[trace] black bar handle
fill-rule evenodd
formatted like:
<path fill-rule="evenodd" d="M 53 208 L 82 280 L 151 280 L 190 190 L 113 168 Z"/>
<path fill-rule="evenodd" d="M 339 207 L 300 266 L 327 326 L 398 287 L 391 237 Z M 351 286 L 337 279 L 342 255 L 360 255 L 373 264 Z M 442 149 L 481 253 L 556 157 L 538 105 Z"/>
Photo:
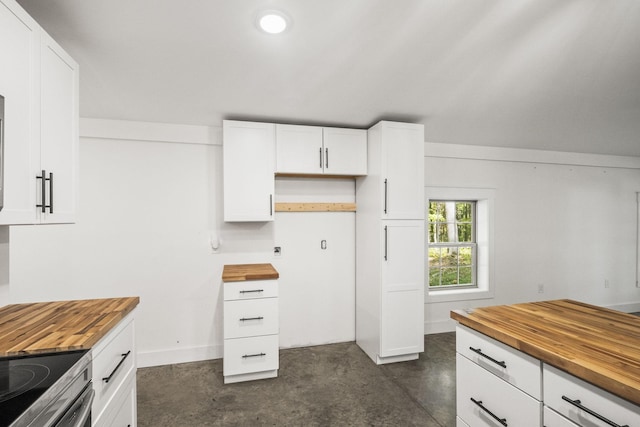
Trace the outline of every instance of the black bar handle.
<path fill-rule="evenodd" d="M 384 260 L 387 261 L 388 259 L 388 228 L 386 225 L 384 228 Z"/>
<path fill-rule="evenodd" d="M 270 216 L 273 216 L 273 194 L 270 194 L 269 208 L 270 210 Z"/>
<path fill-rule="evenodd" d="M 321 170 L 323 167 L 323 156 L 322 147 L 320 147 L 319 150 L 319 166 Z"/>
<path fill-rule="evenodd" d="M 254 290 L 243 290 L 239 291 L 240 294 L 251 293 L 263 292 L 265 290 L 261 289 L 258 289 Z"/>
<path fill-rule="evenodd" d="M 626 424 L 622 426 L 610 420 L 590 409 L 582 405 L 580 400 L 573 400 L 563 395 L 562 394 L 562 399 L 568 402 L 579 409 L 584 411 L 600 420 L 609 425 L 613 427 L 630 427 Z"/>
<path fill-rule="evenodd" d="M 325 148 L 325 168 L 328 169 L 329 167 L 329 159 L 328 148 Z"/>
<path fill-rule="evenodd" d="M 261 352 L 262 353 L 255 354 L 251 354 L 243 355 L 242 358 L 246 358 L 259 357 L 266 356 L 266 354 Z"/>
<path fill-rule="evenodd" d="M 53 173 L 49 172 L 49 178 L 47 179 L 49 182 L 49 204 L 48 206 L 50 215 L 51 214 L 53 214 L 53 202 L 54 198 L 53 194 Z"/>
<path fill-rule="evenodd" d="M 106 383 L 108 383 L 112 378 L 124 362 L 131 352 L 131 350 L 130 349 L 127 353 L 121 354 L 121 359 L 114 369 L 113 370 L 108 377 L 105 377 L 101 379 Z"/>
<path fill-rule="evenodd" d="M 499 361 L 483 353 L 480 348 L 476 349 L 470 346 L 469 349 L 474 352 L 481 356 L 502 367 L 505 368 L 507 367 L 506 362 L 502 361 Z"/>
<path fill-rule="evenodd" d="M 508 426 L 506 418 L 500 418 L 484 406 L 483 405 L 482 401 L 478 400 L 476 400 L 472 397 L 469 399 L 485 412 L 502 425 L 506 427 Z"/>
<path fill-rule="evenodd" d="M 261 316 L 257 317 L 243 318 L 238 319 L 241 321 L 247 321 L 258 320 L 262 320 L 265 318 Z"/>
<path fill-rule="evenodd" d="M 40 176 L 36 176 L 36 179 L 41 179 L 41 204 L 37 204 L 36 207 L 41 208 L 41 212 L 44 213 L 46 212 L 45 196 L 46 190 L 46 172 L 47 171 L 43 170 L 41 171 L 42 175 Z"/>
<path fill-rule="evenodd" d="M 388 181 L 385 177 L 384 184 L 384 213 L 387 214 L 388 193 Z"/>

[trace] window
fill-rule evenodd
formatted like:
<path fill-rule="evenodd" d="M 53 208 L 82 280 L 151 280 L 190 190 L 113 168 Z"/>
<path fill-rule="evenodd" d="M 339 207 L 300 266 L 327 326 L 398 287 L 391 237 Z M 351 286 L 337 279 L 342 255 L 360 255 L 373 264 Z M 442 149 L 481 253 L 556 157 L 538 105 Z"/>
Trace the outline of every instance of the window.
<path fill-rule="evenodd" d="M 427 186 L 425 190 L 426 205 L 429 209 L 425 226 L 428 234 L 425 240 L 425 251 L 428 255 L 425 271 L 425 303 L 436 303 L 494 298 L 493 267 L 494 257 L 494 205 L 496 190 L 489 188 L 433 187 Z M 451 213 L 447 215 L 447 202 Z"/>
<path fill-rule="evenodd" d="M 476 201 L 430 200 L 428 207 L 428 264 L 429 290 L 435 290 L 468 287 L 477 287 L 477 268 L 476 217 Z"/>

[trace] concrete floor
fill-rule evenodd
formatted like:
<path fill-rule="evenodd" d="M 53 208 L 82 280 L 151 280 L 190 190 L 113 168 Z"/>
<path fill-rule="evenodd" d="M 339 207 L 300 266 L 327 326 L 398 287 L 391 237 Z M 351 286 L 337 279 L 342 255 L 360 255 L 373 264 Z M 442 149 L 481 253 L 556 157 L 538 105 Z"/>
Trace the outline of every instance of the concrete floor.
<path fill-rule="evenodd" d="M 377 366 L 353 342 L 284 350 L 280 351 L 279 378 L 223 385 L 222 359 L 208 361 L 139 369 L 137 376 L 138 398 L 138 423 L 139 427 L 241 426 L 398 426 L 455 427 L 455 333 L 425 335 L 425 350 L 416 361 Z"/>

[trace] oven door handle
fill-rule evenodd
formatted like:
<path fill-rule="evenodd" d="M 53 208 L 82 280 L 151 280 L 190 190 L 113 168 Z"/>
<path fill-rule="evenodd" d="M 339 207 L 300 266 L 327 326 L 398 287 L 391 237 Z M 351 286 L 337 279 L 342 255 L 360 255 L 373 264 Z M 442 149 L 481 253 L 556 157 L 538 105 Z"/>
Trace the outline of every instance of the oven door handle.
<path fill-rule="evenodd" d="M 90 384 L 67 412 L 65 416 L 57 423 L 56 422 L 55 427 L 83 427 L 89 419 L 91 415 L 91 408 L 95 393 Z"/>

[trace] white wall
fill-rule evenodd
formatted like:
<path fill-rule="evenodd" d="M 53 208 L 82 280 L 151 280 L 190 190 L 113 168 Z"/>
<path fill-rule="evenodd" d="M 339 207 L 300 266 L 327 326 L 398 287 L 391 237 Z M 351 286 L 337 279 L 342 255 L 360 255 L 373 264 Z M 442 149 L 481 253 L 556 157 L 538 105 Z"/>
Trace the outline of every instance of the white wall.
<path fill-rule="evenodd" d="M 222 222 L 222 153 L 220 130 L 197 127 L 94 120 L 84 119 L 81 126 L 80 157 L 80 200 L 78 220 L 75 225 L 11 226 L 10 239 L 3 239 L 0 229 L 0 251 L 4 240 L 10 240 L 10 301 L 19 302 L 111 297 L 137 295 L 141 298 L 137 320 L 139 363 L 143 366 L 222 357 L 222 313 L 221 272 L 224 264 L 271 262 L 278 268 L 291 273 L 281 278 L 281 316 L 289 323 L 295 321 L 293 309 L 314 315 L 316 327 L 306 328 L 301 318 L 296 328 L 283 327 L 283 345 L 290 346 L 354 340 L 354 308 L 334 310 L 334 298 L 313 298 L 313 292 L 322 289 L 313 283 L 322 283 L 326 295 L 335 295 L 345 287 L 354 289 L 354 275 L 346 271 L 338 274 L 343 280 L 324 283 L 312 276 L 304 283 L 293 282 L 306 268 L 286 252 L 305 245 L 307 238 L 300 230 L 305 224 L 301 216 L 287 222 L 287 214 L 277 214 L 277 224 L 286 240 L 283 244 L 286 254 L 277 260 L 273 256 L 276 223 L 227 224 Z M 337 180 L 318 185 L 295 181 L 277 184 L 286 201 L 294 201 L 296 194 L 314 192 L 325 201 L 337 197 L 336 201 L 353 201 L 354 182 Z M 338 247 L 353 247 L 355 229 L 353 219 L 330 223 L 336 230 L 330 239 Z M 306 225 L 315 228 L 328 222 L 317 216 Z M 211 240 L 218 238 L 223 242 L 216 254 L 212 249 Z"/>
<path fill-rule="evenodd" d="M 426 333 L 453 330 L 454 324 L 449 318 L 450 310 L 483 306 L 562 298 L 569 298 L 628 311 L 640 311 L 640 289 L 635 287 L 636 245 L 636 192 L 640 191 L 640 159 L 533 151 L 426 144 L 425 181 L 429 186 L 487 188 L 495 190 L 494 225 L 494 297 L 490 299 L 425 304 L 425 329 Z M 544 293 L 538 293 L 538 284 L 544 284 Z"/>

